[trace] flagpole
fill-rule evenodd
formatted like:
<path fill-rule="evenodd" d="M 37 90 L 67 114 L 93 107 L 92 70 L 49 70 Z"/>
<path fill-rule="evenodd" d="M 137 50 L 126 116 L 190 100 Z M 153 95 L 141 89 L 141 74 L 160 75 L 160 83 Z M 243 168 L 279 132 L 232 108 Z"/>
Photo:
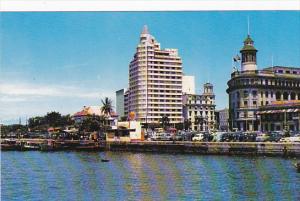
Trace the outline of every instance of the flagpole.
<path fill-rule="evenodd" d="M 249 15 L 247 18 L 248 31 L 248 35 L 250 35 L 250 28 Z"/>

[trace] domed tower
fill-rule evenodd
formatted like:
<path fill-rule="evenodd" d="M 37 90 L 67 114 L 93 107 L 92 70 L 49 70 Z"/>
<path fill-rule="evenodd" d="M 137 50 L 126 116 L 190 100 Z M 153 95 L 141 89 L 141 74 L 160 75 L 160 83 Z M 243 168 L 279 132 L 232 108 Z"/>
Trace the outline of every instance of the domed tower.
<path fill-rule="evenodd" d="M 204 94 L 209 95 L 215 94 L 213 92 L 213 85 L 210 83 L 205 83 L 204 86 Z"/>
<path fill-rule="evenodd" d="M 258 50 L 254 47 L 254 42 L 251 38 L 249 34 L 246 39 L 244 41 L 244 45 L 240 52 L 242 56 L 241 67 L 241 71 L 246 71 L 257 70 L 257 63 L 256 54 Z"/>

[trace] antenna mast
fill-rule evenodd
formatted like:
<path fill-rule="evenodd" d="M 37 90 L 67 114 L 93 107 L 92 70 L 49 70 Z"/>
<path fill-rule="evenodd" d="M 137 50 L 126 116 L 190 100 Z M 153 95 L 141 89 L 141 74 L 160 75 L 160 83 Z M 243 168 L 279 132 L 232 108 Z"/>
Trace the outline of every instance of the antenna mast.
<path fill-rule="evenodd" d="M 247 19 L 248 33 L 249 36 L 250 34 L 250 24 L 249 17 L 248 15 Z"/>

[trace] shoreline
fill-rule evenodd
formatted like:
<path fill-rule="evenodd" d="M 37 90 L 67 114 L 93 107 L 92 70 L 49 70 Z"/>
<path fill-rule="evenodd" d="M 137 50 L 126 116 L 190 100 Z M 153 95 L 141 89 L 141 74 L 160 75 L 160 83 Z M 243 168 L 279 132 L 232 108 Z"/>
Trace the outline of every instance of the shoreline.
<path fill-rule="evenodd" d="M 98 141 L 86 140 L 82 141 L 78 140 L 51 140 L 54 145 L 60 145 L 50 150 L 42 150 L 45 151 L 73 151 L 71 150 L 80 151 L 118 151 L 141 152 L 168 153 L 198 154 L 201 155 L 240 155 L 263 156 L 272 156 L 295 157 L 300 157 L 300 143 L 293 143 L 287 142 L 283 143 L 279 142 L 200 142 L 178 141 L 138 141 L 132 142 L 110 141 Z M 35 143 L 41 145 L 47 141 L 47 139 L 9 139 L 14 140 L 19 144 L 26 142 Z M 1 151 L 27 151 L 18 149 L 17 146 L 6 149 L 1 144 Z M 85 146 L 86 142 L 90 146 Z M 2 142 L 7 139 L 1 139 Z M 36 151 L 40 151 L 37 148 Z M 67 146 L 60 146 L 65 145 Z"/>

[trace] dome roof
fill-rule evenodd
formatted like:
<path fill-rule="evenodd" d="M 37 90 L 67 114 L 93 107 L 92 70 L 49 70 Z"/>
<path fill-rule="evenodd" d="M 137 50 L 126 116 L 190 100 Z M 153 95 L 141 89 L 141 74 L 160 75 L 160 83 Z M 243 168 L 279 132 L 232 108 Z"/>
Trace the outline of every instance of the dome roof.
<path fill-rule="evenodd" d="M 244 41 L 244 45 L 240 52 L 245 51 L 257 51 L 257 50 L 254 46 L 254 42 L 250 36 L 251 35 L 247 35 L 247 37 Z"/>

